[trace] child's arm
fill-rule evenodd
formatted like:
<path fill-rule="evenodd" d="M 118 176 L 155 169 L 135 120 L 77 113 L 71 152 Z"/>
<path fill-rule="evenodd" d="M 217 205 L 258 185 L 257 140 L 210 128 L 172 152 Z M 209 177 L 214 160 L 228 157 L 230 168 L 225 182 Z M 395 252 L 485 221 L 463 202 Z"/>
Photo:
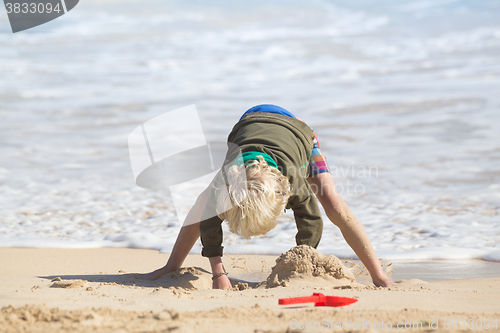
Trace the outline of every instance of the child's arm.
<path fill-rule="evenodd" d="M 392 280 L 390 280 L 382 269 L 378 258 L 364 229 L 346 204 L 337 193 L 333 179 L 330 173 L 321 173 L 321 174 L 308 178 L 308 182 L 312 185 L 311 188 L 316 189 L 315 194 L 322 205 L 328 217 L 341 231 L 344 238 L 360 259 L 368 270 L 372 278 L 373 282 L 376 286 L 388 287 L 395 284 Z"/>
<path fill-rule="evenodd" d="M 150 273 L 141 275 L 142 278 L 150 280 L 155 280 L 165 274 L 179 269 L 194 245 L 200 236 L 200 222 L 210 194 L 210 188 L 211 184 L 205 191 L 201 193 L 196 202 L 189 212 L 178 235 L 170 256 L 165 266 Z M 213 276 L 226 271 L 225 270 L 222 264 L 222 258 L 219 256 L 209 258 L 212 269 Z M 221 275 L 214 279 L 213 284 L 214 289 L 232 288 L 232 287 L 227 275 Z"/>
<path fill-rule="evenodd" d="M 141 278 L 151 280 L 155 280 L 165 274 L 179 269 L 200 235 L 200 221 L 208 196 L 208 188 L 205 191 L 201 193 L 196 202 L 189 212 L 185 220 L 184 225 L 181 229 L 175 243 L 170 256 L 165 266 L 150 273 L 141 275 Z"/>

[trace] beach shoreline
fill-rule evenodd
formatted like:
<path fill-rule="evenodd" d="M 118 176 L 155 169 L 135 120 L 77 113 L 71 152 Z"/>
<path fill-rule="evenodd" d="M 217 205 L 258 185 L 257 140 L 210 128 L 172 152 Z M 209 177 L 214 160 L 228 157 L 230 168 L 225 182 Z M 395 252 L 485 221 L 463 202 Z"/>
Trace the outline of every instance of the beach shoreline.
<path fill-rule="evenodd" d="M 440 319 L 438 330 L 444 330 L 445 320 L 465 319 L 484 324 L 486 319 L 492 323 L 500 318 L 500 277 L 462 279 L 428 282 L 416 279 L 407 281 L 395 288 L 328 288 L 311 285 L 306 287 L 248 288 L 241 283 L 239 290 L 212 290 L 208 260 L 198 255 L 189 255 L 183 267 L 197 267 L 195 276 L 173 287 L 163 278 L 157 281 L 140 280 L 133 274 L 151 271 L 165 264 L 169 255 L 152 250 L 113 248 L 85 249 L 53 249 L 1 248 L 0 252 L 1 274 L 0 321 L 7 332 L 64 330 L 81 331 L 106 331 L 117 329 L 125 332 L 148 331 L 164 331 L 169 327 L 177 327 L 183 331 L 221 332 L 238 326 L 240 332 L 268 331 L 272 332 L 301 331 L 300 323 L 324 322 L 322 327 L 312 327 L 310 331 L 322 330 L 334 324 L 333 319 L 348 322 L 355 319 L 376 322 L 422 322 L 423 327 L 405 330 L 418 332 Z M 229 255 L 224 258 L 225 266 L 234 283 L 249 281 L 248 276 L 266 275 L 274 264 L 276 256 L 246 255 Z M 307 305 L 285 307 L 278 305 L 278 298 L 311 295 L 315 292 L 357 298 L 358 302 L 343 308 L 315 307 Z M 394 262 L 395 276 L 411 273 L 411 269 L 401 272 L 402 263 Z M 415 272 L 422 268 L 415 266 Z"/>

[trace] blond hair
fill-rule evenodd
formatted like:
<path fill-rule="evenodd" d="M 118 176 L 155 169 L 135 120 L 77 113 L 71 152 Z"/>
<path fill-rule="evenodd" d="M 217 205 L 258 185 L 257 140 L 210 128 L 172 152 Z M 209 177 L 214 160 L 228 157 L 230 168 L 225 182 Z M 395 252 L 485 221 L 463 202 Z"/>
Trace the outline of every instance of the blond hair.
<path fill-rule="evenodd" d="M 240 181 L 229 181 L 227 185 L 222 188 L 216 188 L 217 203 L 216 210 L 219 217 L 228 222 L 230 231 L 243 237 L 248 239 L 252 236 L 265 234 L 276 226 L 278 218 L 281 217 L 291 194 L 291 186 L 287 178 L 277 169 L 268 165 L 262 156 L 258 156 L 259 160 L 251 163 L 245 166 L 239 165 L 234 165 L 229 168 L 227 174 L 228 179 L 240 179 Z"/>

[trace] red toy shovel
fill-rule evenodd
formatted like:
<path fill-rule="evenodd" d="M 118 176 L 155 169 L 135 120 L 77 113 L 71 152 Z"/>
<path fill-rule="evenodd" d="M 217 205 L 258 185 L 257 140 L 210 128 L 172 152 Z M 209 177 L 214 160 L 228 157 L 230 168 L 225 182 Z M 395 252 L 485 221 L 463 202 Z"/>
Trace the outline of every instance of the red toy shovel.
<path fill-rule="evenodd" d="M 279 299 L 279 305 L 286 305 L 306 303 L 315 303 L 315 306 L 327 306 L 336 307 L 345 306 L 357 302 L 357 299 L 345 297 L 327 296 L 323 294 L 319 293 L 313 293 L 313 296 L 300 297 L 286 298 Z"/>

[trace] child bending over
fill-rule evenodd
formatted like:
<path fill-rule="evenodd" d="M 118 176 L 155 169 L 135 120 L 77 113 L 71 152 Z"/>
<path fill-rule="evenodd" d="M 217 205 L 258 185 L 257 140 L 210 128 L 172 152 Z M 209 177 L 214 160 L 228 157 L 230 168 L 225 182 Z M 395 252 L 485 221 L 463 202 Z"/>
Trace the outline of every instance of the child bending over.
<path fill-rule="evenodd" d="M 201 193 L 196 202 L 188 214 L 175 243 L 171 254 L 165 266 L 142 277 L 153 280 L 165 274 L 179 269 L 200 235 L 203 247 L 202 255 L 209 258 L 213 275 L 213 289 L 232 288 L 222 262 L 223 249 L 222 244 L 222 221 L 227 220 L 230 231 L 246 238 L 265 234 L 276 226 L 278 218 L 282 215 L 285 209 L 292 209 L 298 230 L 296 237 L 297 245 L 307 245 L 317 248 L 322 234 L 323 224 L 316 197 L 322 205 L 328 218 L 340 229 L 344 238 L 368 270 L 375 286 L 387 287 L 396 284 L 390 280 L 382 269 L 379 261 L 364 229 L 337 192 L 325 158 L 320 152 L 318 140 L 313 130 L 301 120 L 283 108 L 273 105 L 259 105 L 246 111 L 227 138 L 228 142 L 237 145 L 242 152 L 243 166 L 236 164 L 226 163 L 209 187 Z M 227 178 L 235 179 L 243 173 L 247 182 L 234 182 L 228 184 Z"/>

